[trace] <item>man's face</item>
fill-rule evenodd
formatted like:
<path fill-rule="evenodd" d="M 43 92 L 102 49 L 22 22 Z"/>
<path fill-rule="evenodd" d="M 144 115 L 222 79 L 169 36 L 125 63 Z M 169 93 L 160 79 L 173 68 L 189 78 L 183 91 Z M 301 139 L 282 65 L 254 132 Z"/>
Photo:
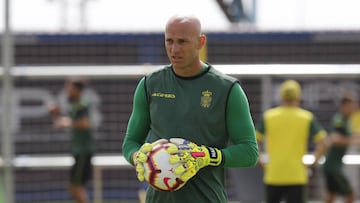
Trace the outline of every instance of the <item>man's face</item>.
<path fill-rule="evenodd" d="M 346 116 L 351 116 L 351 114 L 355 112 L 356 108 L 356 103 L 353 101 L 349 101 L 351 102 L 347 102 L 347 103 L 342 105 L 342 113 Z"/>
<path fill-rule="evenodd" d="M 67 82 L 66 85 L 66 90 L 69 101 L 73 101 L 77 100 L 80 94 L 78 89 L 77 89 L 73 83 L 69 82 Z"/>
<path fill-rule="evenodd" d="M 181 23 L 175 24 L 168 26 L 165 32 L 165 44 L 168 57 L 171 63 L 175 69 L 181 69 L 190 68 L 194 66 L 197 62 L 199 58 L 200 42 L 200 38 L 199 34 L 193 31 L 190 27 L 185 24 L 179 24 Z"/>

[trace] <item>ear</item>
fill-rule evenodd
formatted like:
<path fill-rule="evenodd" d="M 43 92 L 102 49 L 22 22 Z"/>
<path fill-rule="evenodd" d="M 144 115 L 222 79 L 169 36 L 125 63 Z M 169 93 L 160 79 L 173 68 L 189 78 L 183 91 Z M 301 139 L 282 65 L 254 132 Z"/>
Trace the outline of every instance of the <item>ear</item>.
<path fill-rule="evenodd" d="M 206 43 L 206 36 L 203 34 L 201 34 L 199 40 L 199 49 L 201 49 Z"/>

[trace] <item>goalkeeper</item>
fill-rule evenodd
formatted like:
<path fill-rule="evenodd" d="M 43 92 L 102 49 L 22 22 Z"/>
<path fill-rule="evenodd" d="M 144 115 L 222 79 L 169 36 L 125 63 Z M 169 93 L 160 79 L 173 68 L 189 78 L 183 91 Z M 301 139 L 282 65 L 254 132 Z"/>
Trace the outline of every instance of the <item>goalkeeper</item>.
<path fill-rule="evenodd" d="M 183 181 L 188 181 L 184 187 L 174 192 L 163 192 L 149 187 L 146 196 L 146 203 L 182 203 L 186 202 L 209 203 L 227 203 L 227 197 L 225 189 L 225 167 L 251 167 L 256 165 L 258 157 L 258 150 L 255 135 L 255 131 L 250 112 L 247 98 L 237 79 L 223 74 L 218 71 L 211 65 L 200 60 L 199 53 L 206 41 L 206 36 L 201 33 L 201 26 L 199 20 L 193 16 L 173 16 L 167 22 L 165 32 L 165 47 L 171 64 L 142 78 L 139 82 L 134 94 L 133 109 L 129 120 L 125 138 L 123 144 L 123 153 L 128 162 L 135 165 L 141 160 L 138 152 L 145 141 L 150 128 L 152 133 L 151 142 L 164 138 L 178 145 L 184 154 L 173 161 L 180 161 L 184 163 L 177 171 Z M 137 170 L 139 180 L 143 180 L 144 178 L 141 170 Z M 234 144 L 227 146 L 230 140 Z"/>

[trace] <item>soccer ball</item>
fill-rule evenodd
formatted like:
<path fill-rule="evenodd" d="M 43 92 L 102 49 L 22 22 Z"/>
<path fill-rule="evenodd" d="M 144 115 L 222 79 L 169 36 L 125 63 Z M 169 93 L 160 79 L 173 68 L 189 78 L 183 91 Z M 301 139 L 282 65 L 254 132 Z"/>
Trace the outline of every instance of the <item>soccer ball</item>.
<path fill-rule="evenodd" d="M 179 189 L 185 185 L 185 183 L 179 179 L 179 175 L 176 175 L 173 170 L 181 163 L 171 164 L 169 161 L 169 154 L 166 150 L 170 147 L 176 147 L 176 145 L 172 143 L 159 143 L 153 147 L 152 151 L 149 152 L 147 162 L 145 162 L 143 166 L 144 166 L 145 172 L 144 171 L 145 180 L 154 188 L 161 191 L 175 191 Z"/>

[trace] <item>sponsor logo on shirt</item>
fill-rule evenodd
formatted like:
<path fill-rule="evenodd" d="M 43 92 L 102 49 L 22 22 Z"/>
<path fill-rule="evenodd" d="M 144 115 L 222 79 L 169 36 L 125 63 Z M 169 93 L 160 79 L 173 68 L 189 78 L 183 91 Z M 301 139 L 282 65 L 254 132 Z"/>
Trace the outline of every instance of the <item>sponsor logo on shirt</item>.
<path fill-rule="evenodd" d="M 155 92 L 150 95 L 153 97 L 158 97 L 170 99 L 175 99 L 176 97 L 176 95 L 175 94 L 165 93 L 163 93 Z"/>

